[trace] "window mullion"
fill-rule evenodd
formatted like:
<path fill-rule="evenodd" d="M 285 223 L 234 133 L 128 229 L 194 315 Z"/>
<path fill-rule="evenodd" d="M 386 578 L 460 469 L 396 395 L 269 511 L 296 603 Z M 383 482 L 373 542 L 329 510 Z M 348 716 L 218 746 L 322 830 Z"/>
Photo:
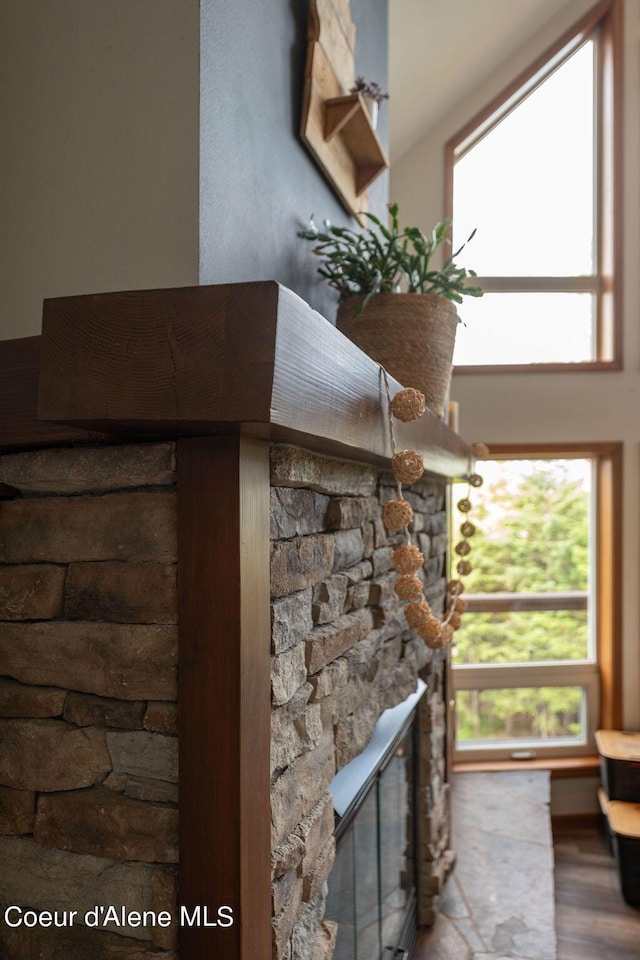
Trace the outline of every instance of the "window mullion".
<path fill-rule="evenodd" d="M 528 592 L 510 593 L 506 592 L 484 593 L 480 594 L 470 593 L 466 595 L 468 613 L 495 613 L 545 611 L 562 611 L 589 610 L 590 591 L 557 591 L 555 592 Z"/>
<path fill-rule="evenodd" d="M 569 686 L 583 686 L 599 673 L 596 662 L 577 661 L 575 662 L 548 662 L 505 664 L 456 665 L 453 670 L 455 690 L 479 689 L 492 689 L 530 687 Z"/>
<path fill-rule="evenodd" d="M 535 293 L 539 292 L 564 293 L 586 293 L 601 294 L 603 285 L 601 277 L 595 275 L 581 276 L 502 276 L 480 277 L 474 279 L 474 283 L 479 286 L 487 293 Z"/>

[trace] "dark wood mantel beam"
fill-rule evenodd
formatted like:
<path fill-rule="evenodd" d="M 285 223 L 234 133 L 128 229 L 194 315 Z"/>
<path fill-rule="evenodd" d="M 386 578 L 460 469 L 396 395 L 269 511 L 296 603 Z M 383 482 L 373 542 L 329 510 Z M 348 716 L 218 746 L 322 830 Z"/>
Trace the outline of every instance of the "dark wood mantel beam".
<path fill-rule="evenodd" d="M 24 383 L 15 375 L 0 393 L 0 449 L 88 439 L 173 437 L 233 433 L 292 443 L 351 459 L 385 463 L 391 454 L 385 387 L 379 366 L 294 293 L 272 281 L 56 298 L 44 302 L 42 337 L 0 344 L 0 375 L 6 368 L 11 351 L 21 352 L 28 371 Z M 466 475 L 470 450 L 464 441 L 429 412 L 417 424 L 397 425 L 398 445 L 421 451 L 428 471 L 455 478 Z"/>
<path fill-rule="evenodd" d="M 55 424 L 40 422 L 37 418 L 37 400 L 41 336 L 34 337 L 0 341 L 0 448 L 9 449 L 60 444 L 90 439 L 89 432 Z"/>

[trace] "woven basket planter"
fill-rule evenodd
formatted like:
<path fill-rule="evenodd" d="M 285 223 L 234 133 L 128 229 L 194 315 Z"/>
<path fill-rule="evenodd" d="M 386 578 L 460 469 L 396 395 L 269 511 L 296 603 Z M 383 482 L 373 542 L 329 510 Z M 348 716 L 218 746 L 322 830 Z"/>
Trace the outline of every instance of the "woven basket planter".
<path fill-rule="evenodd" d="M 341 302 L 338 310 L 337 327 L 350 339 L 373 359 L 384 366 L 392 376 L 404 386 L 417 388 L 424 393 L 428 407 L 439 417 L 443 415 L 449 392 L 456 331 L 459 320 L 455 306 L 452 302 L 434 294 L 380 294 L 373 296 L 362 313 L 357 315 L 364 297 L 351 297 Z"/>

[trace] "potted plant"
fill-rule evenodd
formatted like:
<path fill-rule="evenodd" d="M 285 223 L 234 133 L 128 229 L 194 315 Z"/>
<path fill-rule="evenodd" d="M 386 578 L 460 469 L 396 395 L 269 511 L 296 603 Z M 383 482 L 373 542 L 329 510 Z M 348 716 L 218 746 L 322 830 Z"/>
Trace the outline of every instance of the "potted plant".
<path fill-rule="evenodd" d="M 366 108 L 369 114 L 372 128 L 376 131 L 379 109 L 383 101 L 389 99 L 389 94 L 383 91 L 380 85 L 375 82 L 366 81 L 363 76 L 358 76 L 349 93 L 359 93 L 364 99 Z"/>
<path fill-rule="evenodd" d="M 448 243 L 449 219 L 438 223 L 429 238 L 417 227 L 399 227 L 398 204 L 389 204 L 390 224 L 388 228 L 370 212 L 365 214 L 372 225 L 358 231 L 325 223 L 325 231 L 320 231 L 311 218 L 308 228 L 297 233 L 299 237 L 314 242 L 314 252 L 323 260 L 318 272 L 340 293 L 337 327 L 404 385 L 415 387 L 422 391 L 431 410 L 442 417 L 449 390 L 456 329 L 460 321 L 455 306 L 466 296 L 482 296 L 482 289 L 473 285 L 474 271 L 456 265 L 455 261 L 466 243 L 445 260 L 441 268 L 433 265 L 434 255 Z"/>

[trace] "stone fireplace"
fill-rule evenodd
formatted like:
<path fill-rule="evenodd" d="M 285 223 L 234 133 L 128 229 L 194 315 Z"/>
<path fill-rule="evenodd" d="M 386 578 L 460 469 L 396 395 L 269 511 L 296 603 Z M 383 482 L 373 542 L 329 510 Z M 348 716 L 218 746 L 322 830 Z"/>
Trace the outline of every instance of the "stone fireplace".
<path fill-rule="evenodd" d="M 1 900 L 36 918 L 28 928 L 0 921 L 0 947 L 9 960 L 87 958 L 238 960 L 331 960 L 337 925 L 325 911 L 335 857 L 335 820 L 330 783 L 366 747 L 381 715 L 415 693 L 418 676 L 427 686 L 417 706 L 413 795 L 415 914 L 419 925 L 431 922 L 443 878 L 450 867 L 445 725 L 448 701 L 446 652 L 432 652 L 408 629 L 393 589 L 390 555 L 396 540 L 380 523 L 381 505 L 393 495 L 383 387 L 377 366 L 291 292 L 267 283 L 82 297 L 47 302 L 42 337 L 0 344 L 0 415 L 0 824 Z M 445 602 L 446 481 L 466 473 L 469 451 L 460 438 L 428 414 L 420 426 L 399 427 L 399 443 L 422 451 L 429 472 L 405 493 L 414 508 L 414 538 L 425 555 L 425 593 L 435 610 Z M 92 922 L 92 908 L 125 908 L 125 922 Z M 46 921 L 54 910 L 78 912 L 67 925 Z"/>
<path fill-rule="evenodd" d="M 322 957 L 331 957 L 336 925 L 322 921 L 326 889 L 335 855 L 333 803 L 327 789 L 333 776 L 365 749 L 381 713 L 414 693 L 419 674 L 428 684 L 424 703 L 419 706 L 419 728 L 439 716 L 441 723 L 419 740 L 419 804 L 427 816 L 419 840 L 419 922 L 430 922 L 434 894 L 450 858 L 446 820 L 444 709 L 443 681 L 446 653 L 430 651 L 407 625 L 392 584 L 391 549 L 401 541 L 402 534 L 388 535 L 380 519 L 381 505 L 396 494 L 392 475 L 368 465 L 334 460 L 296 449 L 275 447 L 271 457 L 272 728 L 271 759 L 272 863 L 275 958 L 310 956 L 324 940 Z M 414 510 L 414 532 L 425 557 L 425 595 L 434 609 L 442 610 L 445 592 L 446 519 L 444 479 L 430 476 L 406 491 Z"/>

